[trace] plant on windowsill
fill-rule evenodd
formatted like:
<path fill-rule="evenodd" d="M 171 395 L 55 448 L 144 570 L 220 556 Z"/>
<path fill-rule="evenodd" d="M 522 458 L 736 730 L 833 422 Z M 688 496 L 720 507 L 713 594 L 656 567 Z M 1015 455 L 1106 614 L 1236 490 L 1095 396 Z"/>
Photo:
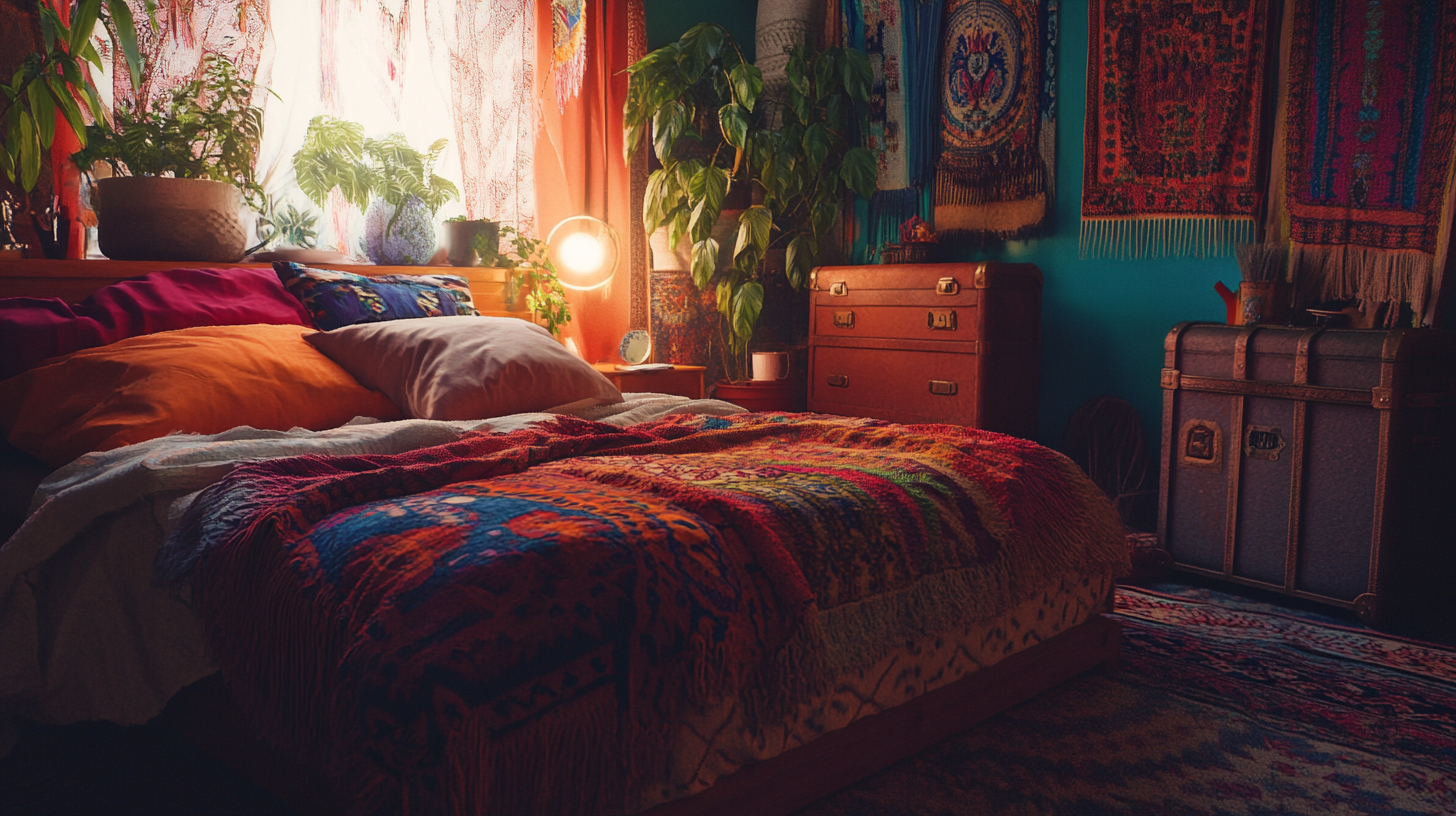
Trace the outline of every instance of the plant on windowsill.
<path fill-rule="evenodd" d="M 346 200 L 365 211 L 365 235 L 360 248 L 372 263 L 390 265 L 421 265 L 429 262 L 436 250 L 433 215 L 445 203 L 460 196 L 455 184 L 432 172 L 449 140 L 439 138 L 424 153 L 412 147 L 401 133 L 391 134 L 378 139 L 366 138 L 361 124 L 326 116 L 316 116 L 310 121 L 303 145 L 291 159 L 299 187 L 321 209 L 336 188 Z"/>
<path fill-rule="evenodd" d="M 41 212 L 28 198 L 39 180 L 43 158 L 59 133 L 71 132 L 83 148 L 88 140 L 81 109 L 83 105 L 97 122 L 103 118 L 100 100 L 84 64 L 88 62 L 101 69 L 104 63 L 91 38 L 99 20 L 125 60 L 133 91 L 140 87 L 141 57 L 132 13 L 125 0 L 79 0 L 71 5 L 68 26 L 49 2 L 37 0 L 36 4 L 43 49 L 27 54 L 9 82 L 0 81 L 0 167 L 10 182 L 18 184 L 25 196 L 17 210 L 28 216 L 38 236 L 42 236 L 48 257 L 63 257 L 65 247 L 43 238 L 53 230 L 41 222 Z M 145 0 L 145 8 L 155 29 L 156 0 Z M 47 211 L 45 220 L 55 223 L 63 213 Z"/>
<path fill-rule="evenodd" d="M 741 379 L 747 374 L 749 346 L 764 307 L 765 281 L 772 272 L 766 260 L 776 248 L 785 251 L 782 273 L 795 292 L 803 288 L 837 217 L 842 198 L 850 191 L 868 199 L 875 187 L 878 159 L 863 143 L 868 127 L 868 101 L 872 74 L 867 56 L 855 49 L 835 47 L 818 52 L 804 45 L 793 48 L 787 67 L 789 87 L 784 100 L 764 100 L 761 72 L 745 60 L 741 50 L 724 27 L 704 22 L 688 30 L 679 41 L 653 51 L 631 67 L 624 121 L 628 130 L 625 148 L 629 160 L 646 133 L 662 166 L 649 176 L 642 220 L 648 232 L 666 227 L 670 247 L 686 236 L 691 240 L 692 275 L 698 288 L 716 287 L 719 313 L 726 323 L 725 366 L 731 379 Z M 740 216 L 730 264 L 719 271 L 718 256 L 724 249 L 711 234 L 730 186 L 751 185 L 764 203 L 749 206 Z"/>
<path fill-rule="evenodd" d="M 553 336 L 559 335 L 561 328 L 571 321 L 570 310 L 554 264 L 548 256 L 546 242 L 529 236 L 507 225 L 499 227 L 499 235 L 505 238 L 511 247 L 509 252 L 499 253 L 494 235 L 477 234 L 471 242 L 483 266 L 504 268 L 508 270 L 504 299 L 506 311 L 514 311 L 520 292 L 525 291 L 525 305 Z"/>
<path fill-rule="evenodd" d="M 262 137 L 263 110 L 251 102 L 259 86 L 238 76 L 232 62 L 214 54 L 203 57 L 201 76 L 175 88 L 149 110 L 144 101 L 116 106 L 113 127 L 102 120 L 87 127 L 87 144 L 72 157 L 88 175 L 104 164 L 112 174 L 93 183 L 100 249 L 111 259 L 238 261 L 245 253 L 246 232 L 239 216 L 242 205 L 261 213 L 267 207 L 265 196 L 255 177 L 254 166 Z"/>

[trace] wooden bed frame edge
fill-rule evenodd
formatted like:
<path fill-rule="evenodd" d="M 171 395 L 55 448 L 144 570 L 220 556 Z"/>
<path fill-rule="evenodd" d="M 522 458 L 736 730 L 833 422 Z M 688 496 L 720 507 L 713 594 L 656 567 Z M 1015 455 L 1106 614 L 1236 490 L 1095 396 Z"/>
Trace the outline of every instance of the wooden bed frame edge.
<path fill-rule="evenodd" d="M 1091 669 L 1116 670 L 1120 659 L 1120 623 L 1099 614 L 1039 644 L 894 708 L 861 719 L 768 760 L 747 767 L 695 795 L 653 807 L 639 816 L 784 816 L 831 793 L 875 773 Z M 257 739 L 216 674 L 179 692 L 158 721 L 300 812 L 314 816 L 346 813 L 348 800 L 317 771 L 308 771 Z"/>

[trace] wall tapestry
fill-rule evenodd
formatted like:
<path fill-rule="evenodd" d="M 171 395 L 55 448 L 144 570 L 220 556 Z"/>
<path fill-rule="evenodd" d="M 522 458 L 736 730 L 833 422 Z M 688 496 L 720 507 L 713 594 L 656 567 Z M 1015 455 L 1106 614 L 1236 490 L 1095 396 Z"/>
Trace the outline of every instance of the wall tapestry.
<path fill-rule="evenodd" d="M 1160 0 L 1090 0 L 1081 236 L 1081 254 L 1117 257 L 1205 256 L 1226 253 L 1234 243 L 1252 241 L 1267 172 L 1265 137 L 1271 121 L 1266 112 L 1271 22 L 1269 0 L 1198 0 L 1175 4 Z"/>
<path fill-rule="evenodd" d="M 1426 309 L 1442 231 L 1452 221 L 1447 205 L 1456 121 L 1456 7 L 1442 0 L 1407 0 L 1397 3 L 1368 0 L 1299 0 L 1294 7 L 1289 73 L 1286 131 L 1286 209 L 1300 270 L 1320 275 L 1324 299 L 1357 298 L 1368 306 L 1409 301 L 1419 318 Z M 1396 319 L 1396 309 L 1386 315 L 1388 325 Z"/>
<path fill-rule="evenodd" d="M 1035 235 L 1046 218 L 1055 166 L 1055 131 L 1054 58 L 1056 0 L 947 0 L 939 77 L 940 111 L 940 154 L 936 169 L 934 223 L 941 236 L 1015 238 Z"/>
<path fill-rule="evenodd" d="M 916 215 L 928 219 L 932 214 L 922 210 L 922 192 L 934 169 L 936 83 L 942 0 L 841 0 L 844 42 L 867 53 L 875 76 L 870 97 L 870 131 L 867 145 L 880 152 L 877 191 L 869 203 L 867 244 L 871 251 L 900 240 L 899 225 Z"/>

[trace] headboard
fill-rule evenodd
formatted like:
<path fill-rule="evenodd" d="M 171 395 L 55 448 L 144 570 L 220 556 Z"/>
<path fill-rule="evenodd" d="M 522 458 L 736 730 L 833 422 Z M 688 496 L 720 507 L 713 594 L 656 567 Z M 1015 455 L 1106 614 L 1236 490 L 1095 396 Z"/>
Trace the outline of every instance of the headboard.
<path fill-rule="evenodd" d="M 61 298 L 69 302 L 80 301 L 97 289 L 116 282 L 155 271 L 179 268 L 269 267 L 264 263 L 243 263 L 83 260 L 0 260 L 0 298 L 15 297 Z M 484 315 L 532 318 L 528 312 L 504 310 L 504 298 L 507 270 L 496 268 L 439 266 L 393 266 L 314 264 L 320 268 L 334 269 L 368 276 L 448 274 L 466 278 L 477 309 Z"/>

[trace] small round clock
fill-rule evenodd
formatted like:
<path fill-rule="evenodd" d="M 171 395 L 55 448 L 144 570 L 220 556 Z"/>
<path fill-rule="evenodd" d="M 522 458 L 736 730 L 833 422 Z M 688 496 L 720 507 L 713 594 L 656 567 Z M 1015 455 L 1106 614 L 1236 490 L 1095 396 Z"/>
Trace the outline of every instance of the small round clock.
<path fill-rule="evenodd" d="M 652 345 L 650 336 L 646 330 L 637 329 L 627 332 L 624 336 L 619 347 L 619 354 L 626 363 L 632 365 L 639 365 L 646 362 L 650 357 Z"/>

